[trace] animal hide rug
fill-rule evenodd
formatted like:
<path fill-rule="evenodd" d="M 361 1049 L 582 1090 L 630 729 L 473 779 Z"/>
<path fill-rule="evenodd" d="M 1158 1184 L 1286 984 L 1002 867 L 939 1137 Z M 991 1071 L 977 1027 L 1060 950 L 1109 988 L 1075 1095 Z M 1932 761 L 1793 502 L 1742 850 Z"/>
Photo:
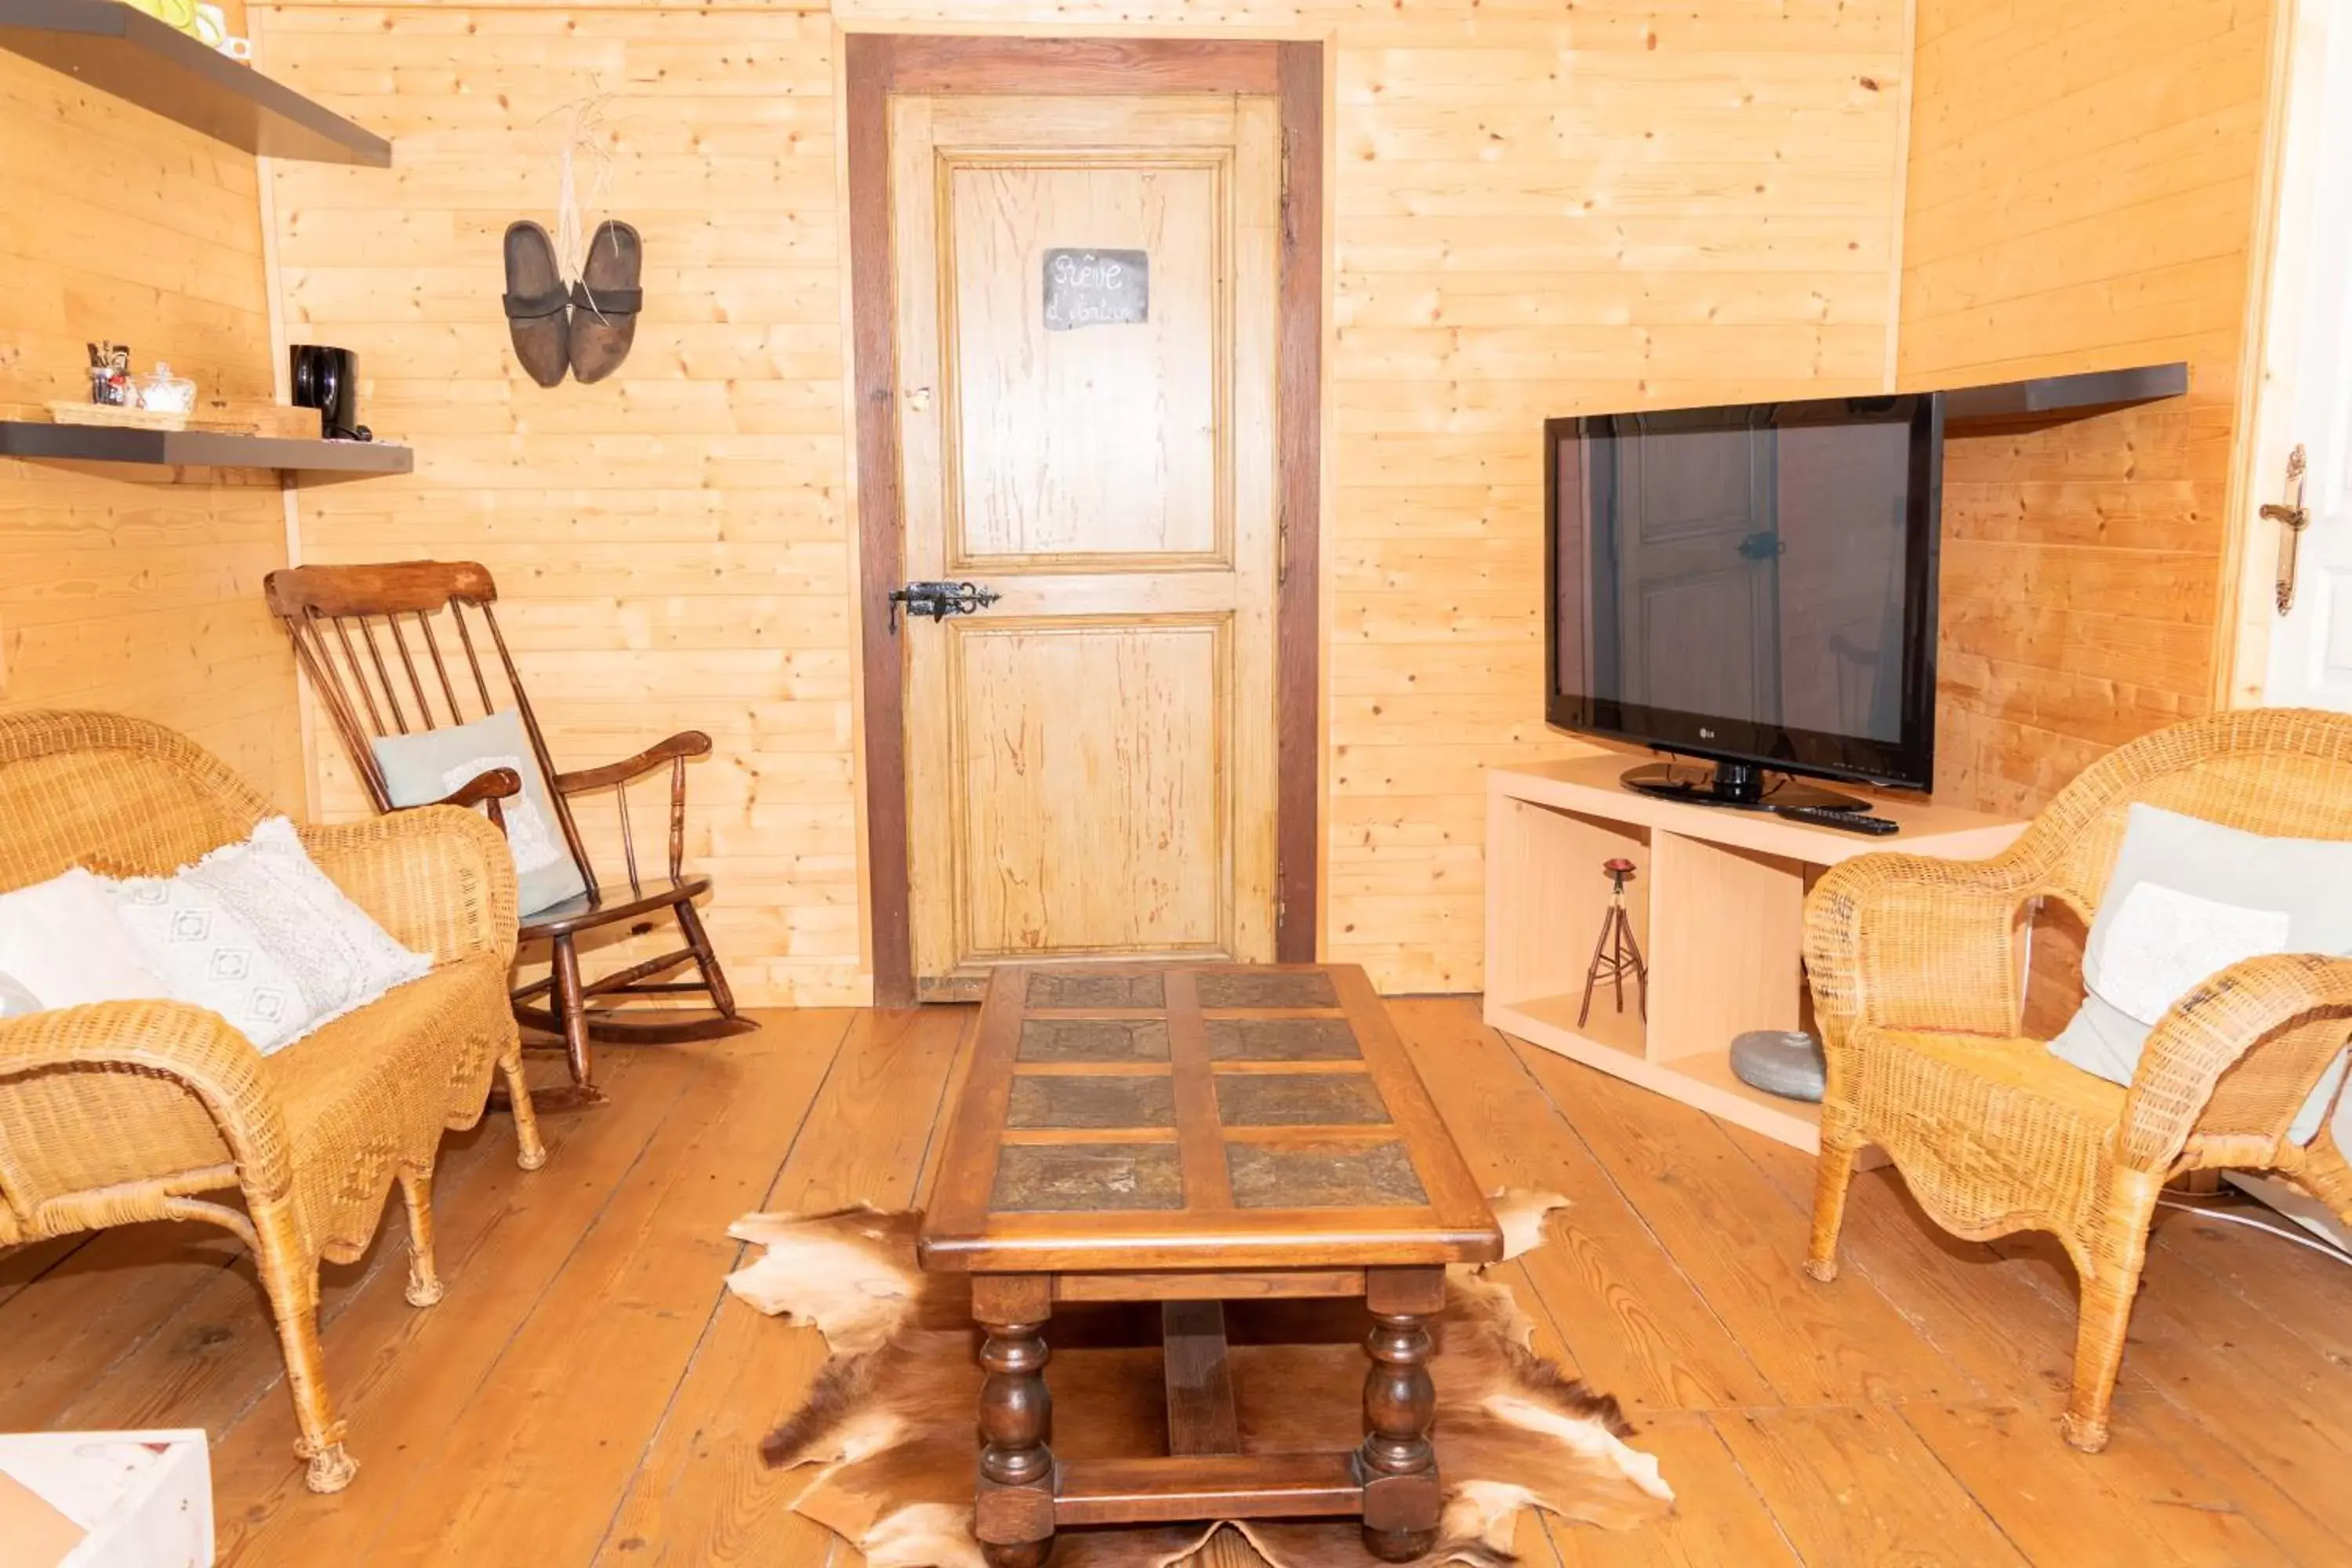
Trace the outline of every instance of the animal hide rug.
<path fill-rule="evenodd" d="M 830 1352 L 803 1402 L 761 1444 L 767 1463 L 809 1476 L 793 1507 L 863 1551 L 873 1568 L 984 1568 L 971 1531 L 981 1374 L 966 1276 L 920 1271 L 913 1246 L 920 1215 L 857 1209 L 817 1215 L 750 1215 L 729 1232 L 767 1252 L 728 1278 L 730 1288 L 758 1310 L 821 1331 Z M 1673 1499 L 1654 1458 L 1622 1441 L 1630 1432 L 1613 1399 L 1591 1393 L 1530 1349 L 1531 1327 L 1505 1286 L 1474 1268 L 1450 1270 L 1446 1311 L 1433 1326 L 1437 1411 L 1433 1436 L 1446 1501 L 1437 1544 L 1421 1563 L 1507 1564 L 1523 1509 L 1612 1529 L 1635 1526 L 1670 1512 Z M 1367 1316 L 1360 1300 L 1226 1303 L 1230 1359 L 1243 1450 L 1266 1453 L 1351 1448 L 1360 1440 Z M 1165 1425 L 1157 1306 L 1058 1306 L 1045 1329 L 1054 1451 L 1064 1458 L 1163 1453 Z M 1056 1538 L 1056 1568 L 1162 1568 L 1186 1558 L 1220 1528 L 1238 1529 L 1275 1568 L 1351 1568 L 1370 1562 L 1354 1521 L 1247 1521 L 1064 1530 Z M 1510 1256 L 1538 1244 L 1542 1217 L 1565 1199 L 1514 1193 L 1496 1201 Z"/>

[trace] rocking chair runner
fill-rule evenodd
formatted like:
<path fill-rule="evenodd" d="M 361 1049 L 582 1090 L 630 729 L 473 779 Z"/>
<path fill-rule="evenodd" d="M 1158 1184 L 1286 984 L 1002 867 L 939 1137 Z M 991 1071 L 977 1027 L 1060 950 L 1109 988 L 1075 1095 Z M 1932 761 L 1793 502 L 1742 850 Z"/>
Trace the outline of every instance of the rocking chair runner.
<path fill-rule="evenodd" d="M 420 562 L 371 565 L 298 567 L 272 572 L 264 582 L 268 605 L 288 627 L 299 660 L 379 813 L 395 810 L 370 739 L 467 723 L 465 692 L 478 700 L 478 720 L 508 706 L 516 710 L 549 791 L 564 845 L 589 890 L 520 919 L 518 940 L 551 943 L 551 973 L 510 993 L 519 1022 L 562 1037 L 579 1100 L 601 1099 L 593 1083 L 589 1042 L 674 1043 L 745 1033 L 758 1025 L 740 1016 L 693 901 L 712 886 L 709 877 L 684 873 L 685 760 L 709 752 L 709 737 L 692 730 L 669 737 L 625 762 L 567 773 L 557 772 L 492 608 L 498 592 L 487 568 L 473 563 Z M 666 909 L 676 920 L 686 945 L 590 982 L 582 978 L 578 935 L 625 921 L 638 935 Z M 671 773 L 667 876 L 640 875 L 626 786 L 667 763 Z M 617 809 L 625 882 L 602 884 L 592 863 L 571 804 L 573 796 L 610 788 Z M 635 1020 L 589 1005 L 597 998 L 705 993 L 719 1016 L 682 1022 Z M 512 770 L 493 768 L 436 804 L 486 805 L 494 817 L 521 785 Z M 697 982 L 656 979 L 691 963 L 702 977 Z M 496 657 L 495 675 L 485 668 L 475 622 Z M 502 705 L 492 693 L 501 679 L 509 700 Z"/>

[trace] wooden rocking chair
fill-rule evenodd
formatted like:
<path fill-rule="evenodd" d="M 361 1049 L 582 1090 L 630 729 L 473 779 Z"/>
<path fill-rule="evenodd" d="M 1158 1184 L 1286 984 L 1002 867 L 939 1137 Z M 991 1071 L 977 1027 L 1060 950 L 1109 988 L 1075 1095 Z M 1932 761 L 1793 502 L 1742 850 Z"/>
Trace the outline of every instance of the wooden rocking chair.
<path fill-rule="evenodd" d="M 462 693 L 470 689 L 483 719 L 505 706 L 516 710 L 548 790 L 566 848 L 587 887 L 586 893 L 525 916 L 519 921 L 519 942 L 551 943 L 550 975 L 510 992 L 518 1022 L 562 1038 L 576 1089 L 569 1095 L 537 1094 L 541 1109 L 602 1099 L 593 1083 L 589 1042 L 677 1043 L 744 1033 L 759 1026 L 740 1016 L 693 900 L 713 886 L 709 876 L 683 872 L 686 760 L 711 751 L 709 736 L 692 730 L 670 737 L 625 761 L 565 773 L 557 771 L 492 609 L 498 592 L 487 568 L 473 563 L 417 562 L 384 564 L 299 567 L 271 572 L 265 580 L 266 602 L 289 629 L 299 661 L 380 814 L 395 810 L 370 738 L 422 731 L 469 722 Z M 676 919 L 686 946 L 583 983 L 577 945 L 580 934 L 628 921 L 631 935 L 644 934 L 665 909 Z M 667 763 L 671 775 L 667 876 L 640 875 L 626 786 Z M 592 864 L 570 802 L 576 795 L 610 788 L 617 806 L 625 881 L 603 884 Z M 596 999 L 695 993 L 706 994 L 717 1016 L 674 1022 L 590 1006 Z M 493 769 L 435 804 L 486 805 L 498 820 L 500 801 L 521 787 L 510 770 Z M 474 622 L 496 655 L 496 674 L 485 669 Z M 698 970 L 698 982 L 656 979 L 689 963 Z M 509 700 L 493 696 L 501 681 Z"/>

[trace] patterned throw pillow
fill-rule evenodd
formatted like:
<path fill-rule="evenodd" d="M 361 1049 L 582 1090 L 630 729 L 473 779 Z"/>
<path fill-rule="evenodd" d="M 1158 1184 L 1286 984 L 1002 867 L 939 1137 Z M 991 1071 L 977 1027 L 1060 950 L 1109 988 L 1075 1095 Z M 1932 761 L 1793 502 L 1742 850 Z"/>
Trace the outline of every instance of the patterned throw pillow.
<path fill-rule="evenodd" d="M 172 878 L 125 878 L 111 884 L 117 908 L 147 964 L 161 977 L 169 997 L 217 1012 L 266 1055 L 284 1047 L 314 1023 L 316 1015 L 291 967 L 278 958 L 218 895 L 183 874 Z"/>
<path fill-rule="evenodd" d="M 517 711 L 509 708 L 467 724 L 416 733 L 373 739 L 372 747 L 394 806 L 414 806 L 442 799 L 483 773 L 499 766 L 514 769 L 523 783 L 520 795 L 499 803 L 517 874 L 519 914 L 528 916 L 584 893 L 587 887 L 559 831 L 548 784 L 541 774 Z"/>
<path fill-rule="evenodd" d="M 126 878 L 108 884 L 131 936 L 171 997 L 217 1011 L 267 1056 L 430 969 L 431 958 L 403 947 L 313 864 L 289 820 L 275 816 L 261 822 L 248 840 L 222 847 L 169 878 Z"/>
<path fill-rule="evenodd" d="M 315 865 L 289 818 L 264 819 L 246 843 L 221 847 L 178 876 L 214 895 L 293 974 L 311 1011 L 313 1028 L 377 997 L 392 987 L 420 977 L 432 966 L 429 955 L 406 950 Z"/>

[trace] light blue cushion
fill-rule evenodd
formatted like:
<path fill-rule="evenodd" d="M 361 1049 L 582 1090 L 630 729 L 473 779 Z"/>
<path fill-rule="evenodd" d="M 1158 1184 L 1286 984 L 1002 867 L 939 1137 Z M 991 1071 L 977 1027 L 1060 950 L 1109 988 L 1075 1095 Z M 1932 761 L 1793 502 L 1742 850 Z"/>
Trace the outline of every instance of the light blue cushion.
<path fill-rule="evenodd" d="M 522 780 L 520 795 L 499 802 L 517 872 L 519 913 L 528 916 L 586 892 L 585 882 L 564 841 L 550 793 L 517 711 L 503 710 L 471 723 L 408 735 L 377 738 L 371 743 L 394 805 L 408 807 L 441 800 L 483 773 L 498 767 L 512 768 Z"/>
<path fill-rule="evenodd" d="M 2152 1029 L 2102 995 L 2102 979 L 2118 918 L 2132 889 L 2144 882 L 2240 909 L 2282 911 L 2289 918 L 2285 951 L 2342 956 L 2352 952 L 2352 841 L 2272 838 L 2139 803 L 2130 806 L 2123 843 L 2086 943 L 2083 974 L 2088 994 L 2082 1007 L 2049 1047 L 2054 1055 L 2084 1070 L 2118 1084 L 2129 1084 Z M 2299 1144 L 2313 1137 L 2345 1068 L 2340 1057 L 2299 1112 L 2289 1135 Z M 2352 1150 L 2352 1100 L 2340 1110 L 2334 1127 L 2339 1145 Z M 2181 984 L 2184 995 L 2206 976 L 2198 974 Z"/>

